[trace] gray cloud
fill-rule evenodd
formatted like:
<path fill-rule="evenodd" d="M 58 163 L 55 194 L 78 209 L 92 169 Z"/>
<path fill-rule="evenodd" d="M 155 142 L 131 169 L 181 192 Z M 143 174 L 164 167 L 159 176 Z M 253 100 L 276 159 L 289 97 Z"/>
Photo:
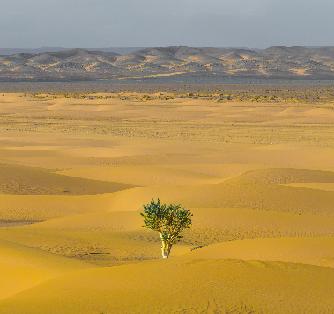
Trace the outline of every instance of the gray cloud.
<path fill-rule="evenodd" d="M 334 1 L 330 0 L 192 0 L 1 0 L 0 23 L 0 43 L 2 47 L 27 47 L 50 46 L 83 47 L 134 46 L 192 45 L 197 46 L 238 46 L 261 47 L 273 45 L 334 45 L 332 33 L 334 29 L 334 20 L 331 15 L 334 10 Z"/>

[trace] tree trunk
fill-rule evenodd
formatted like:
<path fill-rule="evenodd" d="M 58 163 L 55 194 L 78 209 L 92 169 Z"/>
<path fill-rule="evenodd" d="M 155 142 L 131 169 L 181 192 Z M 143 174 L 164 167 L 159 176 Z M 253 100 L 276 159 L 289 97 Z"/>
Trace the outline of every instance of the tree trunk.
<path fill-rule="evenodd" d="M 161 241 L 162 243 L 161 248 L 162 258 L 164 259 L 168 259 L 171 249 L 172 246 L 167 241 L 163 239 L 161 233 L 160 235 Z"/>
<path fill-rule="evenodd" d="M 167 250 L 165 246 L 165 244 L 163 244 L 161 248 L 162 256 L 163 259 L 167 259 L 168 258 L 168 254 Z"/>

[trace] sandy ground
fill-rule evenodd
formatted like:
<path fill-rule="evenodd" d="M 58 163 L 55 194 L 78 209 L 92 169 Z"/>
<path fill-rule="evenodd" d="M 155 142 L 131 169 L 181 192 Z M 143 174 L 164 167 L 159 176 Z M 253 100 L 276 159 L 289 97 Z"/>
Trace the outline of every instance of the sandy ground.
<path fill-rule="evenodd" d="M 334 104 L 330 102 L 305 103 L 301 102 L 221 102 L 210 99 L 179 97 L 170 93 L 147 95 L 125 92 L 109 94 L 0 94 L 0 313 L 273 313 L 334 313 L 334 305 Z M 139 213 L 143 204 L 158 196 L 162 201 L 180 203 L 194 211 L 193 225 L 167 261 L 160 260 L 160 244 L 156 234 L 143 229 Z"/>

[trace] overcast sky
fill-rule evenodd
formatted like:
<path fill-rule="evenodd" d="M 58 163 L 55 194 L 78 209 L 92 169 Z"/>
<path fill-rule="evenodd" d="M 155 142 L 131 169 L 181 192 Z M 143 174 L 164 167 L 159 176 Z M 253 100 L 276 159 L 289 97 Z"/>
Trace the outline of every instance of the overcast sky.
<path fill-rule="evenodd" d="M 49 46 L 76 47 L 133 47 L 179 45 L 203 46 L 266 47 L 273 45 L 334 45 L 334 0 L 0 0 L 0 48 L 26 48 Z"/>

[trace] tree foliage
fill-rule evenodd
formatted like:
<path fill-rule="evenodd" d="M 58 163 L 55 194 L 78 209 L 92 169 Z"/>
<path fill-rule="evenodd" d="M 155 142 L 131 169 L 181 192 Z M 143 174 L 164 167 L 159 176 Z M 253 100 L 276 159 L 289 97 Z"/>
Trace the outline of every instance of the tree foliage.
<path fill-rule="evenodd" d="M 190 227 L 192 223 L 192 214 L 189 210 L 184 208 L 179 204 L 162 204 L 159 198 L 157 201 L 153 200 L 148 204 L 144 205 L 144 210 L 141 214 L 144 218 L 144 227 L 158 232 L 160 233 L 160 238 L 162 242 L 162 255 L 164 258 L 168 258 L 171 249 L 174 244 L 179 241 L 182 237 L 181 232 Z"/>

